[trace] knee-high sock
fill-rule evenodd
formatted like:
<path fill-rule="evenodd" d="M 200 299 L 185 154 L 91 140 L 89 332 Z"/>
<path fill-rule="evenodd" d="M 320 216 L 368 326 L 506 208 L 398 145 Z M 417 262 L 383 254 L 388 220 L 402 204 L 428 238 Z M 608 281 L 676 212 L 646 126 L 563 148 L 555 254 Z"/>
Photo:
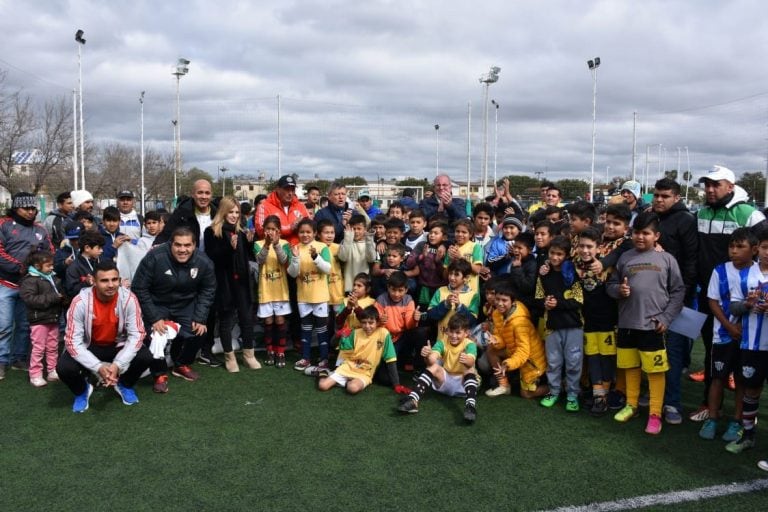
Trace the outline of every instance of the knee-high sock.
<path fill-rule="evenodd" d="M 665 373 L 662 372 L 658 373 L 653 373 L 647 374 L 649 389 L 649 414 L 654 415 L 661 416 L 664 396 L 666 378 Z"/>
<path fill-rule="evenodd" d="M 627 404 L 637 409 L 639 399 L 641 379 L 641 368 L 630 368 L 628 369 L 624 369 L 626 384 L 626 390 Z"/>
<path fill-rule="evenodd" d="M 275 348 L 277 353 L 281 354 L 285 352 L 287 335 L 288 335 L 288 328 L 286 323 L 276 323 L 276 327 L 275 327 L 277 335 L 277 345 Z"/>
<path fill-rule="evenodd" d="M 743 405 L 742 420 L 742 424 L 746 432 L 747 431 L 753 431 L 758 411 L 759 402 L 759 398 L 750 397 L 745 394 L 742 400 Z"/>
<path fill-rule="evenodd" d="M 267 352 L 274 352 L 274 339 L 273 335 L 275 328 L 275 323 L 267 324 L 265 322 L 264 329 L 264 339 L 265 345 Z"/>
<path fill-rule="evenodd" d="M 311 356 L 311 343 L 312 337 L 313 317 L 314 315 L 310 314 L 305 317 L 301 319 L 301 331 L 302 353 L 302 358 L 309 360 Z"/>
<path fill-rule="evenodd" d="M 320 355 L 320 360 L 327 360 L 329 356 L 329 338 L 327 318 L 315 317 L 314 325 L 317 336 Z"/>
<path fill-rule="evenodd" d="M 624 369 L 616 368 L 615 386 L 615 390 L 622 392 L 626 395 L 626 378 Z"/>
<path fill-rule="evenodd" d="M 425 370 L 416 378 L 414 387 L 409 396 L 411 398 L 418 401 L 425 395 L 427 391 L 432 385 L 434 377 L 429 370 Z"/>
<path fill-rule="evenodd" d="M 478 385 L 477 379 L 475 375 L 471 373 L 467 373 L 463 378 L 463 386 L 465 391 L 466 397 L 465 404 L 467 405 L 476 406 L 476 401 Z"/>

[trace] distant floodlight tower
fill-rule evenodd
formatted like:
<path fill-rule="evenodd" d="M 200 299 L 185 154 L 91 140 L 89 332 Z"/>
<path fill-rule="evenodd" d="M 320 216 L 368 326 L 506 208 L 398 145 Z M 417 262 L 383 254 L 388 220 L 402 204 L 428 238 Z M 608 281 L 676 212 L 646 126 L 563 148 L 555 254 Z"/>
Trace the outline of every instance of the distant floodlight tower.
<path fill-rule="evenodd" d="M 179 58 L 176 65 L 175 69 L 172 73 L 176 78 L 176 115 L 175 124 L 176 136 L 174 182 L 174 207 L 178 196 L 177 178 L 181 173 L 182 166 L 181 145 L 181 132 L 180 109 L 180 78 L 188 73 L 190 61 L 184 58 Z"/>
<path fill-rule="evenodd" d="M 489 93 L 489 88 L 490 84 L 497 82 L 499 78 L 500 68 L 495 66 L 492 66 L 487 74 L 481 76 L 479 80 L 481 83 L 485 84 L 484 95 L 483 135 L 483 170 L 482 175 L 483 177 L 481 201 L 487 196 L 487 190 L 486 192 L 488 173 L 488 125 Z"/>
<path fill-rule="evenodd" d="M 495 139 L 494 144 L 494 191 L 496 190 L 497 182 L 497 167 L 498 145 L 498 120 L 500 104 L 493 99 L 492 98 L 491 102 L 495 107 L 495 128 L 494 135 Z"/>
<path fill-rule="evenodd" d="M 436 172 L 435 176 L 437 177 L 439 173 L 439 128 L 440 128 L 439 124 L 435 124 L 434 126 L 436 137 Z"/>
<path fill-rule="evenodd" d="M 597 84 L 597 70 L 601 62 L 599 57 L 595 57 L 594 60 L 589 60 L 587 63 L 593 78 L 593 101 L 592 124 L 592 140 L 591 163 L 590 195 L 590 201 L 594 201 L 594 180 L 595 158 L 596 126 L 596 106 Z"/>
<path fill-rule="evenodd" d="M 80 140 L 80 153 L 81 177 L 80 188 L 85 189 L 85 180 L 84 161 L 85 163 L 84 146 L 83 95 L 82 89 L 82 48 L 86 42 L 85 38 L 83 38 L 84 32 L 82 29 L 77 29 L 75 36 L 75 40 L 78 44 L 78 68 L 79 108 Z"/>

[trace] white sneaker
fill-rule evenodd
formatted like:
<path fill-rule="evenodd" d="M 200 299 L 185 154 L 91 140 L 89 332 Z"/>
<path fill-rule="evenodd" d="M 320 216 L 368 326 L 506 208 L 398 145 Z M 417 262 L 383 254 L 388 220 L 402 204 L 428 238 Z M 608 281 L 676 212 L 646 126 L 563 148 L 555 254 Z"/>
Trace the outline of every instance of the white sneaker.
<path fill-rule="evenodd" d="M 757 464 L 759 468 L 765 471 L 768 471 L 768 460 L 760 460 Z"/>
<path fill-rule="evenodd" d="M 489 397 L 493 397 L 505 395 L 511 395 L 511 386 L 498 386 L 495 388 L 486 390 L 485 395 Z"/>
<path fill-rule="evenodd" d="M 54 370 L 50 372 L 49 371 L 47 378 L 48 381 L 51 382 L 55 382 L 60 380 L 58 375 L 56 371 Z"/>
<path fill-rule="evenodd" d="M 45 379 L 40 376 L 38 377 L 34 377 L 30 378 L 30 383 L 35 387 L 43 387 L 47 385 L 47 383 Z"/>

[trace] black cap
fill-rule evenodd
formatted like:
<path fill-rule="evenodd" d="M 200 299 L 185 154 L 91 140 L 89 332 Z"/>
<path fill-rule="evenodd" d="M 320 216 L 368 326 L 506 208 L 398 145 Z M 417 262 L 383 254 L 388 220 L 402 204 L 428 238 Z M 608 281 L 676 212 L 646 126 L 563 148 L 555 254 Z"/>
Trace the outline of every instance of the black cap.
<path fill-rule="evenodd" d="M 280 177 L 277 183 L 277 187 L 280 188 L 291 187 L 295 187 L 297 186 L 294 178 L 290 175 L 285 175 L 281 177 Z"/>
<path fill-rule="evenodd" d="M 123 190 L 119 192 L 118 192 L 116 196 L 116 198 L 123 198 L 125 197 L 133 199 L 134 195 L 132 191 L 127 190 Z"/>

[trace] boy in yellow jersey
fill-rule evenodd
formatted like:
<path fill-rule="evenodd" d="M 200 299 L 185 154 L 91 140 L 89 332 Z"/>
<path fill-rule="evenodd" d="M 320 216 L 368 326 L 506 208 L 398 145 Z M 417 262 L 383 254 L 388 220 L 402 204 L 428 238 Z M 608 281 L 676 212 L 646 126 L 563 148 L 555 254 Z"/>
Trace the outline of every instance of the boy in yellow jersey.
<path fill-rule="evenodd" d="M 317 223 L 318 240 L 328 246 L 331 258 L 331 268 L 328 280 L 330 298 L 329 305 L 332 306 L 331 311 L 343 302 L 344 296 L 344 281 L 342 271 L 341 264 L 338 258 L 339 250 L 339 244 L 334 243 L 335 231 L 333 224 L 330 220 L 322 220 Z"/>
<path fill-rule="evenodd" d="M 395 392 L 403 394 L 408 392 L 407 388 L 399 384 L 396 362 L 396 352 L 389 333 L 385 328 L 379 326 L 379 313 L 375 306 L 368 306 L 358 316 L 361 326 L 340 341 L 340 349 L 346 353 L 346 357 L 339 367 L 331 374 L 318 380 L 318 390 L 327 391 L 336 386 L 344 387 L 349 394 L 357 394 L 366 388 L 372 381 L 381 361 L 385 361 L 390 382 Z"/>
<path fill-rule="evenodd" d="M 445 340 L 437 342 L 433 347 L 428 344 L 421 349 L 421 356 L 425 358 L 427 367 L 416 379 L 414 389 L 403 399 L 396 409 L 402 413 L 418 413 L 419 403 L 429 388 L 449 396 L 465 396 L 464 420 L 468 423 L 474 423 L 476 419 L 476 404 L 478 381 L 475 363 L 477 356 L 477 347 L 469 337 L 469 319 L 462 315 L 454 315 L 449 319 Z"/>
<path fill-rule="evenodd" d="M 542 396 L 549 392 L 548 386 L 539 382 L 546 371 L 547 365 L 543 341 L 531 321 L 530 314 L 525 306 L 516 299 L 516 294 L 510 282 L 496 284 L 495 293 L 495 310 L 492 317 L 492 333 L 489 346 L 483 357 L 496 376 L 498 386 L 486 391 L 486 396 L 492 397 L 511 394 L 508 372 L 519 372 L 520 393 L 523 398 L 534 398 Z"/>
<path fill-rule="evenodd" d="M 456 314 L 466 316 L 471 327 L 476 323 L 480 305 L 479 294 L 467 284 L 472 272 L 471 264 L 465 259 L 457 259 L 450 263 L 448 269 L 448 285 L 438 289 L 433 296 L 427 312 L 427 318 L 432 321 L 437 322 L 437 334 L 435 339 L 439 341 L 445 341 L 449 320 Z"/>
<path fill-rule="evenodd" d="M 471 239 L 474 228 L 472 222 L 468 219 L 459 219 L 454 224 L 454 237 L 455 243 L 450 246 L 445 256 L 443 264 L 447 268 L 451 261 L 462 259 L 469 261 L 472 267 L 472 274 L 468 282 L 471 288 L 476 291 L 480 291 L 479 280 L 478 276 L 482 275 L 486 280 L 490 275 L 490 269 L 483 266 L 484 258 L 483 248 Z"/>

